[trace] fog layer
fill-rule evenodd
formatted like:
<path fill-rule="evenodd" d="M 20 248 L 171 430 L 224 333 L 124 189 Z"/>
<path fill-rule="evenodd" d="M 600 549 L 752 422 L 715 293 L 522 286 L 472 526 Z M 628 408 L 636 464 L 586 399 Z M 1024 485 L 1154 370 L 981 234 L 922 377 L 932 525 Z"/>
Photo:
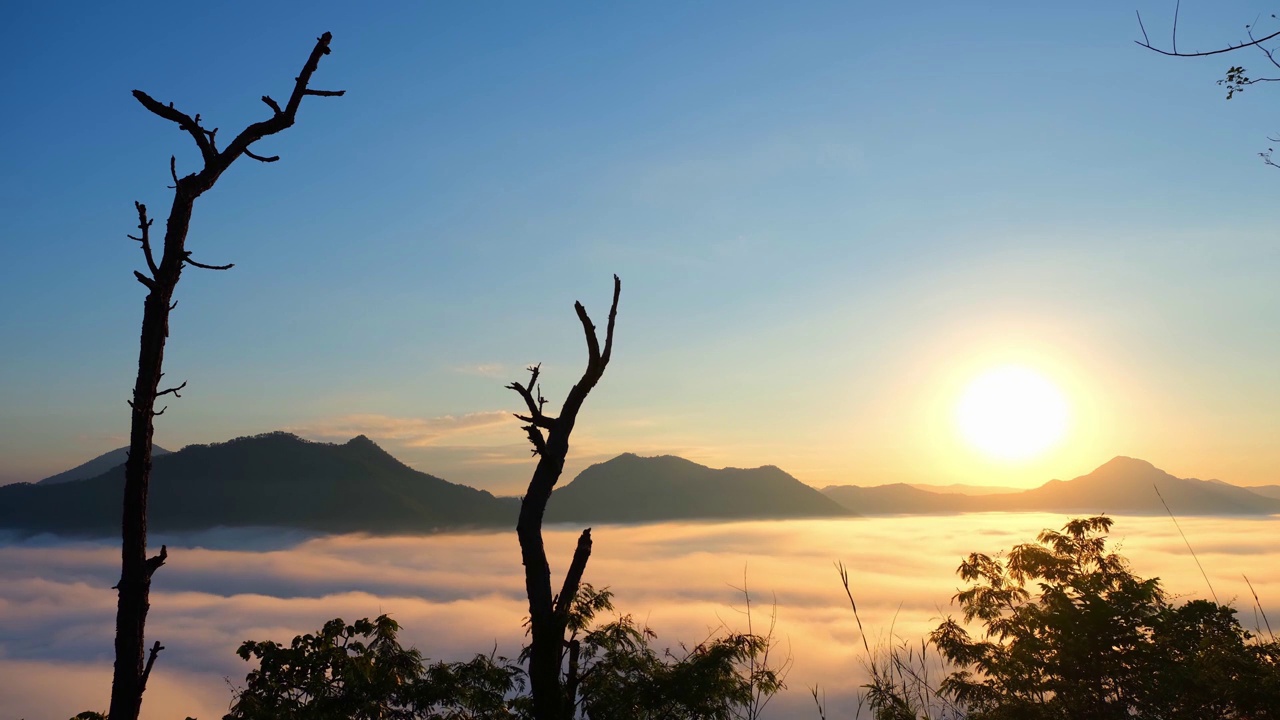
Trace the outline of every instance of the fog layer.
<path fill-rule="evenodd" d="M 1044 527 L 1061 527 L 1066 516 L 1038 514 L 981 514 L 956 516 L 598 527 L 586 581 L 614 589 L 617 606 L 659 632 L 659 646 L 698 642 L 721 626 L 746 630 L 744 586 L 749 589 L 756 631 L 763 629 L 776 602 L 777 636 L 794 660 L 786 691 L 770 707 L 771 717 L 817 717 L 808 688 L 817 685 L 826 693 L 828 717 L 851 717 L 864 656 L 855 621 L 833 565 L 838 560 L 848 566 L 861 617 L 873 647 L 890 636 L 918 639 L 947 614 L 958 583 L 953 570 L 969 551 L 996 552 L 1032 539 Z M 169 545 L 169 563 L 156 574 L 147 638 L 165 644 L 144 702 L 143 718 L 222 717 L 232 696 L 227 683 L 239 684 L 250 667 L 233 654 L 243 639 L 286 641 L 335 617 L 350 619 L 389 613 L 403 625 L 402 639 L 434 659 L 458 659 L 494 649 L 511 657 L 520 650 L 525 603 L 518 546 L 513 533 L 461 534 L 415 537 L 313 536 L 259 529 L 152 538 Z M 84 709 L 105 710 L 108 698 L 119 549 L 110 543 L 39 538 L 0 538 L 0 707 L 0 717 L 64 719 Z M 1248 575 L 1272 619 L 1280 616 L 1280 517 L 1256 519 L 1190 518 L 1180 521 L 1220 600 L 1235 604 L 1246 627 L 1255 625 L 1252 597 L 1241 575 Z M 1183 597 L 1209 597 L 1209 587 L 1169 519 L 1122 517 L 1111 537 L 1142 576 L 1159 576 L 1167 591 Z M 546 532 L 553 573 L 562 572 L 580 528 L 555 526 Z"/>

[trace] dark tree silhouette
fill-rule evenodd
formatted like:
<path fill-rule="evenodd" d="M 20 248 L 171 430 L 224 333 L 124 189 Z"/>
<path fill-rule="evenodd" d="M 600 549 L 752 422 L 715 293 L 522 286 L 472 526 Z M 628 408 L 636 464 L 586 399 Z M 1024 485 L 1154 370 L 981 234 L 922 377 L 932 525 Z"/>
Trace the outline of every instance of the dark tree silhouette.
<path fill-rule="evenodd" d="M 1262 15 L 1243 27 L 1246 39 L 1230 43 L 1207 50 L 1193 51 L 1179 51 L 1178 46 L 1178 19 L 1180 4 L 1179 0 L 1175 5 L 1169 46 L 1163 47 L 1152 43 L 1139 13 L 1137 18 L 1143 38 L 1134 42 L 1147 49 L 1166 56 L 1187 58 L 1215 56 L 1247 49 L 1257 49 L 1272 67 L 1280 71 L 1280 59 L 1275 55 L 1280 49 L 1268 44 L 1280 42 L 1280 30 L 1260 33 L 1257 24 Z M 1280 82 L 1280 76 L 1260 76 L 1252 73 L 1242 65 L 1232 65 L 1227 70 L 1224 77 L 1216 82 L 1227 89 L 1226 99 L 1230 100 L 1249 86 L 1260 83 Z M 1272 158 L 1273 148 L 1269 148 L 1264 152 L 1257 153 L 1268 166 L 1280 168 L 1280 164 Z M 1267 138 L 1273 142 L 1280 142 L 1280 136 Z M 1276 20 L 1276 14 L 1269 14 L 1269 20 Z"/>
<path fill-rule="evenodd" d="M 522 503 L 517 526 L 530 613 L 529 679 L 535 720 L 568 720 L 575 706 L 560 679 L 566 630 L 592 546 L 590 527 L 581 533 L 559 594 L 553 597 L 550 572 L 541 530 L 547 502 L 562 472 L 569 447 L 569 438 L 585 399 L 601 378 L 610 359 L 620 290 L 620 281 L 616 274 L 603 351 L 591 320 L 581 302 L 575 302 L 575 309 L 584 331 L 589 354 L 587 367 L 579 381 L 569 391 L 558 418 L 543 414 L 546 399 L 542 397 L 538 381 L 540 366 L 529 367 L 530 377 L 527 386 L 514 381 L 506 387 L 519 393 L 528 408 L 528 415 L 515 415 L 522 421 L 538 461 Z"/>
<path fill-rule="evenodd" d="M 202 156 L 203 168 L 179 179 L 174 156 L 169 159 L 174 195 L 158 263 L 152 248 L 147 206 L 135 202 L 140 236 L 129 236 L 140 243 L 148 273 L 135 271 L 135 278 L 149 290 L 144 305 L 137 378 L 133 394 L 129 457 L 126 462 L 122 525 L 122 569 L 119 583 L 115 643 L 115 659 L 109 717 L 113 720 L 137 720 L 145 687 L 161 645 L 155 641 L 144 666 L 144 633 L 152 574 L 168 559 L 164 545 L 156 556 L 147 558 L 147 503 L 152 457 L 153 419 L 167 409 L 154 410 L 158 397 L 171 394 L 178 397 L 186 382 L 160 391 L 164 352 L 176 285 L 185 266 L 216 270 L 229 269 L 232 265 L 210 265 L 194 261 L 185 246 L 195 200 L 211 188 L 232 163 L 242 156 L 266 163 L 278 161 L 278 156 L 262 156 L 249 149 L 254 142 L 293 126 L 301 101 L 306 96 L 340 96 L 344 91 L 312 90 L 308 84 L 322 56 L 330 53 L 331 34 L 326 32 L 317 40 L 284 107 L 265 94 L 261 99 L 273 112 L 268 119 L 248 125 L 221 151 L 217 146 L 218 128 L 206 129 L 199 114 L 191 116 L 136 89 L 134 97 L 150 112 L 173 123 L 192 137 Z"/>

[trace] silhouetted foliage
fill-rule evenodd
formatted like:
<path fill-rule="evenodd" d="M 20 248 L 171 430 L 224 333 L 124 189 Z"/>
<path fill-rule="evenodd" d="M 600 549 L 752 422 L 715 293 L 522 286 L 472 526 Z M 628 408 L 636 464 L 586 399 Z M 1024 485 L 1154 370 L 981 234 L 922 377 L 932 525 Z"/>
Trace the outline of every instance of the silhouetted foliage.
<path fill-rule="evenodd" d="M 1069 521 L 1061 531 L 1045 530 L 1034 543 L 1017 545 L 1005 556 L 973 553 L 959 566 L 959 575 L 970 585 L 954 596 L 964 613 L 964 624 L 948 617 L 930 636 L 930 641 L 955 668 L 937 690 L 974 720 L 1090 718 L 1094 719 L 1275 718 L 1280 711 L 1280 643 L 1262 641 L 1241 627 L 1232 608 L 1204 600 L 1171 605 L 1156 578 L 1144 579 L 1133 574 L 1126 560 L 1105 546 L 1112 519 L 1100 516 Z M 869 698 L 878 718 L 914 718 L 916 708 L 900 687 L 888 682 L 873 686 Z M 977 620 L 983 627 L 982 639 L 974 638 L 964 625 Z"/>
<path fill-rule="evenodd" d="M 331 620 L 317 633 L 298 636 L 287 646 L 272 642 L 245 641 L 237 652 L 242 659 L 258 661 L 224 720 L 492 720 L 534 717 L 533 699 L 525 693 L 527 676 L 519 664 L 494 654 L 475 656 L 471 661 L 428 664 L 417 650 L 402 647 L 397 638 L 399 625 L 385 615 L 373 620 L 363 619 L 347 625 L 340 619 Z M 772 638 L 733 632 L 719 634 L 688 650 L 657 652 L 651 643 L 657 636 L 625 614 L 601 625 L 594 622 L 598 613 L 613 610 L 610 592 L 583 584 L 569 618 L 574 663 L 566 672 L 566 685 L 574 689 L 568 716 L 594 720 L 634 719 L 713 720 L 755 717 L 756 698 L 770 696 L 783 686 L 777 672 L 760 661 Z"/>
<path fill-rule="evenodd" d="M 637 719 L 642 720 L 668 718 L 673 720 L 755 718 L 773 695 L 782 689 L 787 663 L 775 668 L 768 662 L 773 636 L 727 631 L 715 634 L 692 648 L 681 645 L 678 651 L 669 649 L 660 653 L 651 645 L 657 635 L 647 627 L 637 625 L 631 615 L 620 615 L 610 622 L 589 629 L 598 612 L 614 610 L 609 590 L 596 591 L 590 584 L 582 584 L 568 624 L 570 634 L 566 644 L 569 655 L 564 684 L 576 715 L 594 720 Z"/>
<path fill-rule="evenodd" d="M 1263 17 L 1259 14 L 1254 22 L 1243 26 L 1245 39 L 1207 50 L 1199 51 L 1178 51 L 1178 14 L 1180 7 L 1180 0 L 1174 7 L 1170 45 L 1166 48 L 1152 44 L 1140 14 L 1137 19 L 1144 39 L 1134 41 L 1148 49 L 1164 55 L 1176 57 L 1202 57 L 1219 55 L 1247 49 L 1257 50 L 1273 68 L 1280 70 L 1280 60 L 1276 56 L 1277 48 L 1269 47 L 1268 43 L 1280 41 L 1280 30 L 1269 31 L 1261 30 L 1255 24 Z M 1248 70 L 1242 65 L 1233 65 L 1227 69 L 1224 77 L 1216 82 L 1227 89 L 1226 99 L 1230 100 L 1249 86 L 1259 83 L 1280 82 L 1280 76 L 1273 75 L 1265 76 L 1256 74 Z M 1273 147 L 1258 154 L 1268 166 L 1280 167 L 1272 158 Z M 1273 13 L 1267 17 L 1274 25 L 1277 15 Z M 1280 142 L 1280 137 L 1269 137 L 1272 142 Z"/>
<path fill-rule="evenodd" d="M 170 314 L 177 304 L 173 297 L 183 269 L 188 266 L 212 270 L 227 270 L 233 265 L 210 265 L 195 260 L 185 246 L 195 201 L 211 188 L 234 162 L 244 156 L 263 163 L 276 162 L 279 157 L 259 155 L 249 148 L 257 141 L 291 127 L 304 96 L 339 96 L 343 91 L 314 90 L 308 86 L 322 56 L 330 53 L 331 34 L 326 32 L 317 41 L 297 77 L 283 109 L 270 95 L 260 97 L 272 113 L 267 119 L 248 125 L 219 150 L 216 127 L 208 130 L 198 113 L 192 116 L 137 89 L 132 94 L 144 108 L 191 136 L 201 155 L 201 168 L 180 178 L 173 155 L 169 164 L 174 193 L 158 261 L 149 234 L 153 223 L 144 204 L 135 201 L 139 235 L 129 237 L 140 243 L 147 272 L 134 271 L 134 277 L 147 289 L 141 330 L 137 376 L 131 401 L 131 426 L 129 452 L 125 467 L 122 520 L 122 565 L 119 583 L 115 638 L 115 654 L 109 715 L 113 720 L 137 720 L 150 671 L 163 646 L 155 641 L 144 664 L 144 638 L 152 574 L 168 559 L 165 546 L 154 557 L 147 557 L 148 491 L 151 471 L 154 419 L 168 408 L 154 409 L 158 398 L 169 394 L 178 397 L 186 382 L 161 390 L 164 353 L 169 333 Z"/>
<path fill-rule="evenodd" d="M 287 647 L 271 641 L 245 641 L 237 652 L 242 659 L 259 661 L 258 668 L 250 672 L 224 720 L 447 720 L 505 718 L 514 716 L 506 697 L 523 687 L 522 671 L 504 658 L 481 654 L 467 662 L 426 664 L 419 650 L 402 648 L 396 637 L 400 626 L 385 614 L 374 620 L 362 619 L 348 625 L 338 618 L 327 622 L 318 633 L 297 636 Z"/>

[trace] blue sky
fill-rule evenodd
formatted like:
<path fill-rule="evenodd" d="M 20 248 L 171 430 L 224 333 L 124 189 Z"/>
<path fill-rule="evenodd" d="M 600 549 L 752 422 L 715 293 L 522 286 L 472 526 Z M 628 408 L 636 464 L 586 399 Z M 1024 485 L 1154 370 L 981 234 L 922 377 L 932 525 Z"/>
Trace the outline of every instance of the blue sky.
<path fill-rule="evenodd" d="M 1280 256 L 1269 211 L 1280 176 L 1255 157 L 1276 127 L 1274 94 L 1260 86 L 1227 103 L 1215 81 L 1231 63 L 1261 67 L 1257 53 L 1189 61 L 1163 58 L 1136 46 L 1138 8 L 1153 38 L 1167 36 L 1172 3 L 916 3 L 441 4 L 417 3 L 275 5 L 140 3 L 126 8 L 28 3 L 11 8 L 0 34 L 8 145 L 0 174 L 0 424 L 0 481 L 37 479 L 124 443 L 142 307 L 132 201 L 143 200 L 164 223 L 170 153 L 185 173 L 199 160 L 189 138 L 133 101 L 135 87 L 232 133 L 263 116 L 262 93 L 282 99 L 320 31 L 335 34 L 313 86 L 348 90 L 342 99 L 307 98 L 295 127 L 260 144 L 279 164 L 237 163 L 198 204 L 188 246 L 202 262 L 237 264 L 229 273 L 187 270 L 180 285 L 165 369 L 189 388 L 158 423 L 156 441 L 170 448 L 284 428 L 326 441 L 365 432 L 415 467 L 458 481 L 514 493 L 530 470 L 518 427 L 501 414 L 519 406 L 504 384 L 541 360 L 548 398 L 561 398 L 586 356 L 571 304 L 579 298 L 602 319 L 613 272 L 624 280 L 615 361 L 581 419 L 572 468 L 625 451 L 681 454 L 712 465 L 776 464 L 814 485 L 903 481 L 1029 484 L 1081 474 L 1119 453 L 1143 457 L 1172 472 L 1251 484 L 1280 481 L 1280 386 L 1274 370 L 1280 350 Z M 960 446 L 948 410 L 966 379 L 990 364 L 1013 361 L 1037 367 L 1073 402 L 1073 428 L 1055 452 L 1013 467 Z M 1181 11 L 1180 46 L 1209 47 L 1234 38 L 1264 7 L 1254 2 L 1186 2 Z"/>

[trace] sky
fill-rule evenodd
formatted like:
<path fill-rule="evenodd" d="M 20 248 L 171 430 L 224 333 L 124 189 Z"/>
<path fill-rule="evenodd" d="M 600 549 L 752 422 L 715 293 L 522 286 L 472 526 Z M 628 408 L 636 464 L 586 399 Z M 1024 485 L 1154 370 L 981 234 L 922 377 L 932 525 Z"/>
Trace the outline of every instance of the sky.
<path fill-rule="evenodd" d="M 1064 516 L 1026 513 L 928 517 L 599 526 L 585 581 L 613 590 L 616 609 L 656 631 L 658 651 L 728 630 L 746 631 L 744 586 L 751 600 L 752 628 L 763 635 L 774 614 L 775 661 L 791 657 L 786 690 L 771 702 L 765 720 L 818 718 L 809 689 L 818 685 L 830 717 L 855 719 L 856 695 L 867 674 L 862 639 L 833 563 L 844 562 L 870 649 L 903 642 L 913 647 L 947 615 L 960 615 L 949 599 L 963 584 L 954 571 L 970 551 L 993 553 L 1033 539 L 1042 528 L 1061 528 Z M 147 689 L 142 718 L 220 717 L 251 667 L 234 653 L 244 639 L 285 642 L 338 616 L 347 621 L 389 613 L 402 627 L 401 640 L 434 660 L 463 660 L 483 651 L 515 656 L 524 642 L 521 619 L 528 613 L 519 568 L 519 547 L 510 533 L 403 537 L 319 536 L 222 529 L 183 536 L 154 536 L 170 548 L 170 561 L 156 577 L 147 631 L 164 645 Z M 0 544 L 0 709 L 6 717 L 59 718 L 107 706 L 115 597 L 108 587 L 118 576 L 118 549 L 110 544 L 43 537 Z M 1264 628 L 1242 574 L 1247 575 L 1268 618 L 1280 616 L 1280 552 L 1274 543 L 1280 518 L 1184 518 L 1180 524 L 1206 571 L 1203 577 L 1169 518 L 1117 518 L 1109 538 L 1142 578 L 1157 577 L 1176 604 L 1215 595 L 1237 609 L 1242 627 Z M 580 529 L 562 526 L 545 531 L 554 574 L 562 571 Z"/>
<path fill-rule="evenodd" d="M 135 87 L 231 133 L 266 116 L 261 94 L 283 98 L 320 32 L 335 36 L 312 87 L 347 90 L 345 98 L 306 98 L 294 127 L 255 146 L 280 163 L 237 162 L 197 204 L 187 247 L 200 262 L 237 264 L 229 272 L 186 271 L 179 286 L 164 369 L 188 388 L 157 421 L 156 442 L 169 449 L 283 429 L 311 439 L 342 441 L 362 432 L 417 469 L 500 493 L 519 493 L 532 467 L 507 384 L 541 361 L 544 393 L 556 405 L 585 367 L 585 345 L 571 305 L 579 299 L 602 325 L 614 272 L 623 280 L 614 359 L 577 423 L 568 472 L 623 452 L 679 455 L 714 466 L 778 465 L 810 485 L 955 482 L 1024 486 L 1084 474 L 1117 454 L 1143 458 L 1174 474 L 1249 484 L 1280 483 L 1280 282 L 1271 206 L 1280 176 L 1256 157 L 1277 129 L 1269 87 L 1252 87 L 1229 103 L 1215 82 L 1232 63 L 1261 68 L 1258 53 L 1181 61 L 1138 48 L 1138 9 L 1154 42 L 1169 35 L 1173 2 L 1092 0 L 1060 5 L 1015 2 L 566 4 L 310 3 L 305 8 L 243 3 L 15 4 L 0 29 L 0 77 L 6 88 L 6 154 L 0 172 L 0 481 L 35 481 L 126 443 L 142 301 L 133 201 L 146 202 L 163 226 L 171 154 L 184 174 L 200 161 L 189 137 L 135 103 Z M 1065 435 L 1044 452 L 1014 461 L 981 453 L 955 425 L 955 407 L 974 376 L 1010 364 L 1032 369 L 1059 389 L 1068 407 Z M 1179 48 L 1209 48 L 1240 37 L 1263 3 L 1190 1 L 1180 7 Z"/>

